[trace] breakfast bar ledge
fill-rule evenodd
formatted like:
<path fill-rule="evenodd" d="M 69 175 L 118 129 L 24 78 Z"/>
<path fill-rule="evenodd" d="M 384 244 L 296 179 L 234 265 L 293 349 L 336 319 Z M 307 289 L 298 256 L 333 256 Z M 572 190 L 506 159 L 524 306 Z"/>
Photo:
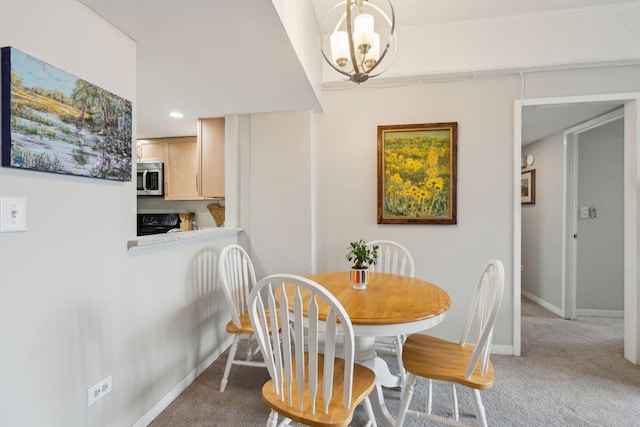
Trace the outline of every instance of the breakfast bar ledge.
<path fill-rule="evenodd" d="M 138 248 L 187 240 L 198 238 L 210 237 L 235 233 L 239 233 L 243 229 L 235 227 L 210 227 L 197 230 L 187 231 L 182 231 L 144 236 L 140 236 L 135 239 L 127 241 L 127 249 Z"/>

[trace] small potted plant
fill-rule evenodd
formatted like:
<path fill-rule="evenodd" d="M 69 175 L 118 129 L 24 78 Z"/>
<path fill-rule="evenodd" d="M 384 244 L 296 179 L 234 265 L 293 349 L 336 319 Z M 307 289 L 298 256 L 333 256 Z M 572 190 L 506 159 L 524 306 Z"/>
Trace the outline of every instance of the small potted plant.
<path fill-rule="evenodd" d="M 369 277 L 369 265 L 376 265 L 378 256 L 377 253 L 379 247 L 376 245 L 368 246 L 364 240 L 360 239 L 359 241 L 350 243 L 346 257 L 347 260 L 353 263 L 351 269 L 350 278 L 354 288 L 359 290 L 366 289 Z"/>

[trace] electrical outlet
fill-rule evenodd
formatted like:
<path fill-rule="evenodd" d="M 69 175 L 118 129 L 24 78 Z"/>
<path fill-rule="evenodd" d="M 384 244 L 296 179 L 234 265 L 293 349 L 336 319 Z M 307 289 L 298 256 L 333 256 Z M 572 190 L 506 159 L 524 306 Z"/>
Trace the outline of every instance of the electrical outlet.
<path fill-rule="evenodd" d="M 107 394 L 111 392 L 112 388 L 112 375 L 104 379 L 98 383 L 88 389 L 88 406 L 91 406 L 94 402 L 103 397 Z"/>

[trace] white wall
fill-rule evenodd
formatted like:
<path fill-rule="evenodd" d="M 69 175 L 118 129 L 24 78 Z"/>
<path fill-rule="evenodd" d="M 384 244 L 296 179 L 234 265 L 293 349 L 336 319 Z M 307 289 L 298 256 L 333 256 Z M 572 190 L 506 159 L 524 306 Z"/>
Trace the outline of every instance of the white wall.
<path fill-rule="evenodd" d="M 623 228 L 623 145 L 624 141 L 623 120 L 619 120 L 570 136 L 578 141 L 577 154 L 577 206 L 567 212 L 569 228 L 577 217 L 577 242 L 568 236 L 567 258 L 571 261 L 571 248 L 574 241 L 577 247 L 576 307 L 578 315 L 621 316 L 624 302 Z M 559 134 L 523 147 L 523 155 L 534 154 L 537 162 L 531 169 L 536 169 L 538 199 L 535 206 L 522 206 L 522 261 L 524 268 L 522 275 L 522 293 L 561 316 L 570 315 L 571 279 L 567 277 L 567 309 L 562 304 L 562 209 L 564 205 L 562 180 L 562 171 L 564 167 L 563 135 Z M 579 217 L 579 207 L 597 205 L 606 212 L 596 219 Z M 569 159 L 574 156 L 569 147 Z M 545 178 L 539 175 L 542 168 Z"/>
<path fill-rule="evenodd" d="M 536 203 L 532 205 L 522 205 L 521 215 L 522 219 L 522 293 L 541 303 L 547 308 L 560 315 L 562 311 L 562 244 L 563 198 L 563 173 L 564 165 L 562 132 L 522 147 L 522 155 L 533 154 L 535 159 L 533 166 L 522 169 L 523 173 L 534 168 L 536 172 Z"/>
<path fill-rule="evenodd" d="M 213 355 L 225 338 L 224 325 L 228 316 L 221 294 L 213 280 L 216 249 L 236 239 L 234 234 L 213 242 L 203 239 L 127 251 L 126 241 L 135 236 L 136 192 L 133 182 L 118 182 L 6 168 L 0 168 L 0 196 L 15 196 L 27 198 L 27 232 L 0 233 L 0 335 L 3 339 L 0 354 L 0 424 L 10 426 L 130 426 L 193 373 L 197 365 Z M 86 80 L 133 102 L 135 131 L 136 93 L 136 44 L 75 0 L 23 0 L 3 3 L 0 18 L 0 46 L 12 46 Z M 111 374 L 113 379 L 113 392 L 87 408 L 87 389 Z"/>
<path fill-rule="evenodd" d="M 621 119 L 579 134 L 578 143 L 578 206 L 596 206 L 598 210 L 598 218 L 578 218 L 576 310 L 578 314 L 591 313 L 622 312 L 624 299 L 623 232 L 623 162 L 624 158 L 623 145 L 623 120 Z"/>
<path fill-rule="evenodd" d="M 325 113 L 316 115 L 313 134 L 316 138 L 317 183 L 308 185 L 309 191 L 317 187 L 317 271 L 341 270 L 349 267 L 344 257 L 347 243 L 355 239 L 387 238 L 399 241 L 411 250 L 417 261 L 416 276 L 439 284 L 450 293 L 453 303 L 446 320 L 432 332 L 455 340 L 460 332 L 471 293 L 479 271 L 489 257 L 502 259 L 506 268 L 507 283 L 494 338 L 496 349 L 508 352 L 513 344 L 514 285 L 513 244 L 513 196 L 514 156 L 513 101 L 523 94 L 529 98 L 607 93 L 635 92 L 640 89 L 640 66 L 533 73 L 522 76 L 500 76 L 448 82 L 377 87 L 353 86 L 347 90 L 326 90 L 325 95 Z M 445 122 L 458 121 L 458 225 L 378 225 L 376 220 L 377 158 L 377 125 Z M 266 222 L 260 228 L 261 249 L 254 247 L 257 257 L 270 257 L 266 242 L 278 242 L 281 237 L 294 250 L 285 266 L 274 259 L 261 264 L 267 274 L 284 266 L 301 273 L 308 271 L 308 250 L 298 250 L 305 243 L 294 241 L 284 225 L 291 220 L 302 237 L 313 230 L 314 223 L 297 224 L 298 209 L 304 209 L 310 203 L 307 191 L 287 192 L 284 198 L 279 196 L 279 188 L 271 179 L 251 179 L 252 200 L 261 199 L 262 205 L 251 207 L 252 215 L 263 215 L 258 210 L 277 213 L 277 225 L 269 228 Z M 305 131 L 287 136 L 286 123 L 290 125 L 299 121 L 297 113 L 280 113 L 272 123 L 267 114 L 259 128 L 252 125 L 252 151 L 258 148 L 261 157 L 267 155 L 269 167 L 278 174 L 290 169 L 293 159 L 304 163 L 290 171 L 289 179 L 298 179 L 298 172 L 307 166 L 306 155 L 298 157 L 295 151 L 275 157 L 269 148 L 257 143 L 255 132 L 270 129 L 268 134 L 273 135 L 280 127 L 282 138 L 292 138 L 287 142 L 278 140 L 273 147 L 286 147 L 305 150 L 309 143 Z M 541 173 L 543 181 L 557 179 L 555 172 Z M 537 159 L 536 168 L 543 168 L 542 159 Z M 283 203 L 294 208 L 287 210 L 280 207 Z M 540 203 L 546 203 L 544 194 Z M 255 228 L 251 236 L 258 235 Z"/>
<path fill-rule="evenodd" d="M 623 181 L 622 177 L 623 145 L 623 121 L 611 123 L 579 134 L 578 163 L 578 206 L 598 205 L 604 213 L 597 218 L 578 219 L 577 275 L 576 306 L 579 315 L 609 315 L 623 312 Z M 564 204 L 562 183 L 564 163 L 563 152 L 563 135 L 560 133 L 523 147 L 523 155 L 534 154 L 535 164 L 522 170 L 536 169 L 536 205 L 522 205 L 522 293 L 559 315 L 564 316 L 562 301 L 562 213 Z"/>
<path fill-rule="evenodd" d="M 332 91 L 325 94 L 326 114 L 318 116 L 318 161 L 319 271 L 348 269 L 345 257 L 348 242 L 359 239 L 389 239 L 399 241 L 411 251 L 416 261 L 416 276 L 440 285 L 451 295 L 453 303 L 445 322 L 433 332 L 452 338 L 459 335 L 470 298 L 480 270 L 489 258 L 498 258 L 504 262 L 507 273 L 504 303 L 499 315 L 499 325 L 495 332 L 495 343 L 507 345 L 511 343 L 512 291 L 511 275 L 512 267 L 512 197 L 513 153 L 512 149 L 513 121 L 513 99 L 520 94 L 520 79 L 515 76 L 508 77 L 381 88 L 354 87 L 350 90 Z M 377 125 L 384 125 L 438 122 L 458 122 L 458 182 L 457 225 L 377 225 Z"/>
<path fill-rule="evenodd" d="M 640 82 L 637 78 L 640 69 L 640 65 L 632 65 L 634 66 L 604 67 L 550 71 L 523 73 L 524 98 L 536 98 L 563 97 L 587 95 L 612 94 L 630 92 L 637 92 L 640 87 Z"/>
<path fill-rule="evenodd" d="M 395 70 L 413 70 L 415 75 L 430 76 L 465 73 L 485 73 L 489 71 L 526 71 L 536 69 L 578 68 L 582 65 L 637 63 L 640 52 L 640 33 L 637 29 L 640 12 L 640 3 L 607 2 L 607 6 L 581 7 L 550 13 L 530 13 L 510 17 L 506 16 L 486 18 L 480 4 L 478 12 L 472 19 L 463 20 L 451 19 L 440 22 L 429 22 L 430 16 L 424 16 L 425 24 L 408 27 L 399 26 L 398 37 L 400 48 L 393 65 L 383 76 L 388 77 L 397 76 Z M 398 23 L 402 15 L 402 5 L 398 5 L 396 12 Z M 444 7 L 455 11 L 455 7 L 442 3 Z M 429 54 L 415 54 L 422 51 Z"/>
<path fill-rule="evenodd" d="M 308 79 L 319 102 L 318 105 L 322 105 L 322 57 L 317 53 L 318 41 L 318 35 L 316 29 L 318 25 L 312 3 L 310 1 L 288 0 L 272 0 L 293 47 L 298 57 Z"/>
<path fill-rule="evenodd" d="M 313 186 L 313 113 L 309 111 L 304 112 L 256 114 L 250 117 L 250 158 L 245 154 L 244 162 L 248 167 L 244 169 L 242 180 L 248 184 L 241 190 L 250 193 L 248 204 L 242 210 L 247 216 L 243 226 L 250 244 L 252 258 L 259 278 L 276 273 L 311 274 L 312 269 L 313 249 L 312 238 L 314 229 L 313 218 L 313 200 L 315 193 Z"/>

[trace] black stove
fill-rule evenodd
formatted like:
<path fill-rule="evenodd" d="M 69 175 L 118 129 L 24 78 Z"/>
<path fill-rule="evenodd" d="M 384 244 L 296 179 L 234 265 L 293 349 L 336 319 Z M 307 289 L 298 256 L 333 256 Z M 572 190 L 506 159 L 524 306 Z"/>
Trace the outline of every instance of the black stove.
<path fill-rule="evenodd" d="M 180 223 L 179 214 L 157 213 L 147 213 L 143 214 L 137 214 L 137 236 L 141 236 L 166 233 L 173 229 L 179 229 Z"/>

